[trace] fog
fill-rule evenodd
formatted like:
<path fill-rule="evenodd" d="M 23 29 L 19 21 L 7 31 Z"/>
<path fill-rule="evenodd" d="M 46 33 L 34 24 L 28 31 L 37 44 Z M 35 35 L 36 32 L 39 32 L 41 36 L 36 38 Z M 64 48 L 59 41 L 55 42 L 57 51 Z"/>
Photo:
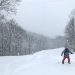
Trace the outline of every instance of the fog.
<path fill-rule="evenodd" d="M 25 29 L 29 31 L 35 32 L 41 34 L 51 37 L 54 37 L 60 35 L 64 35 L 64 33 L 65 27 L 69 19 L 69 16 L 73 8 L 74 10 L 75 6 L 75 0 L 22 0 L 22 1 L 18 7 L 18 10 L 15 18 L 19 24 L 21 26 Z"/>

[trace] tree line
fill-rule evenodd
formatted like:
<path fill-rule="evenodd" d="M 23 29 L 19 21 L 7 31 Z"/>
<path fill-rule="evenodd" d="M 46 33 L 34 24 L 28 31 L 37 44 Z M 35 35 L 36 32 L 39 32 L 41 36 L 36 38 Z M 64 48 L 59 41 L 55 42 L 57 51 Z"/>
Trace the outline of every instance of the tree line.
<path fill-rule="evenodd" d="M 73 9 L 69 17 L 69 20 L 66 26 L 65 30 L 65 34 L 66 42 L 65 46 L 75 51 L 75 9 Z"/>
<path fill-rule="evenodd" d="M 0 23 L 0 54 L 1 56 L 10 55 L 8 56 L 13 55 L 25 55 L 34 53 L 38 51 L 49 49 L 61 47 L 63 46 L 65 41 L 64 38 L 65 37 L 60 37 L 60 36 L 54 39 L 52 39 L 43 35 L 40 35 L 35 33 L 29 32 L 25 30 L 21 27 L 19 26 L 17 22 L 13 19 L 10 19 L 8 22 L 4 17 L 3 19 L 1 18 L 2 19 Z"/>
<path fill-rule="evenodd" d="M 7 15 L 6 17 L 7 13 L 10 17 L 10 14 L 15 13 L 16 13 L 16 7 L 18 4 L 19 2 L 20 4 L 20 0 L 0 0 L 0 56 L 3 56 L 10 55 L 8 56 L 13 55 L 22 55 L 31 54 L 38 51 L 49 49 L 56 48 L 64 46 L 65 41 L 64 37 L 59 36 L 59 37 L 54 38 L 56 39 L 52 39 L 43 35 L 40 35 L 35 33 L 29 32 L 25 30 L 21 27 L 19 25 L 14 19 L 8 19 Z"/>

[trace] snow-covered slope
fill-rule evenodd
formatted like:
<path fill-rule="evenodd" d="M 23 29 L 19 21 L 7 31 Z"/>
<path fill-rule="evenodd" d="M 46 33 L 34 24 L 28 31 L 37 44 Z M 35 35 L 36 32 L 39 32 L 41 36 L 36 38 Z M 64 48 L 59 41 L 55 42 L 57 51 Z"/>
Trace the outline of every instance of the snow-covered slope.
<path fill-rule="evenodd" d="M 70 54 L 71 60 L 71 64 L 66 64 L 68 63 L 62 64 L 61 63 L 62 57 L 60 56 L 62 51 L 64 48 L 60 48 L 58 49 L 46 50 L 39 52 L 36 53 L 32 55 L 22 56 L 13 56 L 7 57 L 9 56 L 5 57 L 0 57 L 0 75 L 75 75 L 75 54 L 71 55 Z"/>

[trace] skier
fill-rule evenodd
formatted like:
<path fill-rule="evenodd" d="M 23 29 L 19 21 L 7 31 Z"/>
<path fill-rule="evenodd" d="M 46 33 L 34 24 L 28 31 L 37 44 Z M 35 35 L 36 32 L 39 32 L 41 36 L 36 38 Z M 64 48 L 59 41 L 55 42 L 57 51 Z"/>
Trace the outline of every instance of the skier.
<path fill-rule="evenodd" d="M 61 56 L 64 54 L 62 62 L 63 65 L 65 60 L 67 57 L 68 61 L 69 65 L 70 64 L 70 60 L 69 53 L 74 54 L 67 48 L 66 48 L 62 51 Z"/>

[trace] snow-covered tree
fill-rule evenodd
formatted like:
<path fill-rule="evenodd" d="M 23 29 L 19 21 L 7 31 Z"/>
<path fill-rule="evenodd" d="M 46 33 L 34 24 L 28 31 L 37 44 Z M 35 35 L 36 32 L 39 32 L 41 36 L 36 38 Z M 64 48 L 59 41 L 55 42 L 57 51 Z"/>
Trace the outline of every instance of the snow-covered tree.
<path fill-rule="evenodd" d="M 65 30 L 66 38 L 67 46 L 71 48 L 75 49 L 75 21 L 74 17 L 71 17 L 69 22 L 68 23 L 66 27 L 66 32 Z"/>

